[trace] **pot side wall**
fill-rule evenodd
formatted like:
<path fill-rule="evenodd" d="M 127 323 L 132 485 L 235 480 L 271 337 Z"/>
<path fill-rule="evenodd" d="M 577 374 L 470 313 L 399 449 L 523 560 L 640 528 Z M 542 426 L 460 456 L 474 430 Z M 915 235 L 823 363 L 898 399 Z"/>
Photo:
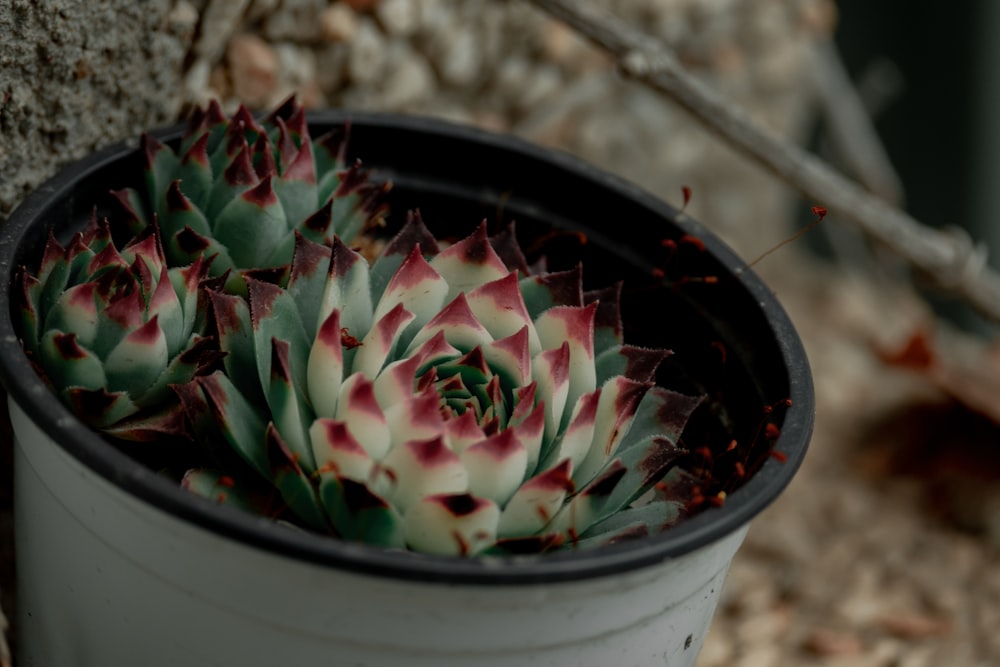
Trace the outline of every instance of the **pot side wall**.
<path fill-rule="evenodd" d="M 292 559 L 223 538 L 169 515 L 125 493 L 69 456 L 11 401 L 10 410 L 15 432 L 20 655 L 32 667 L 101 667 L 134 664 L 156 667 L 234 665 L 257 667 L 285 665 L 405 665 L 415 667 L 530 665 L 653 665 L 675 667 L 694 665 L 731 560 L 745 535 L 746 526 L 699 550 L 642 570 L 566 583 L 510 586 L 433 584 L 370 576 Z M 269 530 L 288 530 L 270 523 Z"/>

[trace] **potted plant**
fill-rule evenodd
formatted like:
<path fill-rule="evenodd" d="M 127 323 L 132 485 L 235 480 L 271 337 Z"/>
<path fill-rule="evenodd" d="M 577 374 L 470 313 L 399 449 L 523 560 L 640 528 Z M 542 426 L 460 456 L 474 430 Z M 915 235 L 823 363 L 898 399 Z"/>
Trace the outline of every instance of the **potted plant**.
<path fill-rule="evenodd" d="M 214 108 L 136 148 L 120 144 L 71 167 L 27 199 L 9 220 L 0 250 L 3 371 L 16 438 L 16 512 L 21 652 L 30 664 L 369 664 L 373 665 L 694 664 L 729 564 L 752 518 L 785 487 L 805 452 L 812 425 L 812 395 L 806 359 L 793 329 L 769 290 L 709 232 L 653 197 L 570 157 L 507 137 L 419 118 L 343 112 L 304 115 L 291 103 L 260 122 L 242 111 L 228 121 Z"/>

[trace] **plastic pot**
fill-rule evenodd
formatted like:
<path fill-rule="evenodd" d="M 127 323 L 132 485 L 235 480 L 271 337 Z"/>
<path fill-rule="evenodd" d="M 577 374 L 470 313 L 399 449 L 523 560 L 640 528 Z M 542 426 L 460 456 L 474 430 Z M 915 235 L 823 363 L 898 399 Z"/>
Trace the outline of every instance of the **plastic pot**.
<path fill-rule="evenodd" d="M 87 430 L 50 392 L 21 350 L 11 318 L 10 275 L 19 264 L 35 265 L 49 228 L 64 238 L 82 225 L 94 205 L 107 206 L 109 188 L 132 184 L 142 175 L 135 142 L 113 146 L 63 170 L 24 201 L 4 227 L 0 239 L 0 373 L 7 389 L 15 438 L 15 496 L 20 660 L 35 667 L 131 665 L 157 666 L 390 665 L 432 666 L 567 665 L 694 665 L 728 569 L 752 519 L 786 487 L 805 453 L 814 415 L 808 362 L 795 331 L 771 292 L 731 251 L 698 224 L 638 188 L 565 155 L 504 136 L 415 117 L 325 111 L 309 119 L 314 136 L 351 118 L 351 151 L 394 184 L 390 199 L 394 217 L 416 206 L 439 236 L 470 227 L 482 219 L 514 218 L 520 235 L 552 244 L 556 267 L 560 244 L 572 244 L 572 257 L 583 256 L 586 279 L 597 286 L 625 278 L 624 313 L 629 340 L 676 351 L 660 380 L 672 388 L 710 395 L 709 405 L 692 425 L 695 435 L 739 442 L 751 475 L 718 506 L 706 509 L 661 534 L 599 549 L 496 560 L 434 557 L 377 549 L 294 531 L 191 495 Z M 781 429 L 776 442 L 761 438 L 765 420 Z"/>

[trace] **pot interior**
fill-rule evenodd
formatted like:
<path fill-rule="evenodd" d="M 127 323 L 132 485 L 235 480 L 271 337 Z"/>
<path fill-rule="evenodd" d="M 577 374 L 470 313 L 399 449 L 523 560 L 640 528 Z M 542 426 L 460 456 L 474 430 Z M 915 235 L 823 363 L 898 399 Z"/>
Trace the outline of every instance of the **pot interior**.
<path fill-rule="evenodd" d="M 690 551 L 738 529 L 776 497 L 791 478 L 805 452 L 812 426 L 813 396 L 805 354 L 792 325 L 768 288 L 723 244 L 699 224 L 646 192 L 566 155 L 508 137 L 422 118 L 326 111 L 311 117 L 310 130 L 314 137 L 351 119 L 350 155 L 374 170 L 376 179 L 392 181 L 388 232 L 402 224 L 408 210 L 419 209 L 428 227 L 440 237 L 462 237 L 483 218 L 493 230 L 513 219 L 522 245 L 548 257 L 550 269 L 569 268 L 582 260 L 586 288 L 599 288 L 624 280 L 622 307 L 627 343 L 674 350 L 658 377 L 659 385 L 708 398 L 685 431 L 685 445 L 693 452 L 707 446 L 710 457 L 693 453 L 681 465 L 705 473 L 705 495 L 725 491 L 726 502 L 698 513 L 659 535 L 596 550 L 511 559 L 485 567 L 482 562 L 344 547 L 335 540 L 285 531 L 261 531 L 251 518 L 217 508 L 161 479 L 139 484 L 121 470 L 140 465 L 81 427 L 65 428 L 68 413 L 57 401 L 32 399 L 32 387 L 41 384 L 17 344 L 11 319 L 9 289 L 1 293 L 2 375 L 11 397 L 74 456 L 135 495 L 178 515 L 239 539 L 298 557 L 391 576 L 501 583 L 583 578 L 648 564 Z M 113 214 L 109 189 L 141 185 L 143 165 L 134 144 L 113 146 L 65 170 L 24 202 L 6 224 L 0 244 L 0 267 L 7 278 L 18 265 L 35 267 L 50 228 L 63 242 L 85 223 L 96 204 L 99 216 Z M 731 474 L 736 460 L 745 462 L 746 483 Z M 164 141 L 179 138 L 179 129 L 157 133 Z"/>

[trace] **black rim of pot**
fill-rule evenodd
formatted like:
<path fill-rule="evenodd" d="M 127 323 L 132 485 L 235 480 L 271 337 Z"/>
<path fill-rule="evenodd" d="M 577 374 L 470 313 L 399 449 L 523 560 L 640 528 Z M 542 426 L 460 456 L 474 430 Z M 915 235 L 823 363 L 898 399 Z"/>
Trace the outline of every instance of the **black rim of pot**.
<path fill-rule="evenodd" d="M 588 579 L 633 570 L 692 552 L 741 528 L 773 501 L 789 483 L 803 459 L 813 427 L 814 405 L 812 382 L 805 351 L 791 322 L 770 289 L 724 244 L 704 228 L 645 191 L 566 154 L 509 136 L 422 117 L 326 110 L 309 115 L 310 126 L 334 127 L 349 119 L 356 130 L 427 134 L 436 140 L 466 143 L 488 152 L 503 151 L 590 182 L 628 199 L 702 240 L 709 255 L 732 274 L 733 282 L 762 310 L 782 364 L 776 369 L 793 405 L 786 411 L 774 449 L 777 453 L 719 507 L 707 509 L 661 534 L 591 550 L 569 551 L 541 555 L 482 559 L 439 557 L 349 543 L 299 531 L 278 529 L 269 521 L 213 503 L 184 490 L 140 464 L 82 425 L 51 393 L 23 353 L 12 321 L 10 280 L 14 270 L 29 257 L 27 246 L 39 243 L 41 220 L 61 209 L 68 212 L 74 205 L 74 186 L 89 175 L 136 153 L 136 140 L 121 142 L 68 166 L 27 197 L 0 230 L 0 274 L 5 278 L 0 294 L 0 378 L 11 397 L 50 438 L 92 471 L 126 492 L 166 512 L 212 532 L 281 555 L 326 566 L 391 578 L 473 584 L 527 584 Z M 177 127 L 155 133 L 166 140 L 180 135 Z"/>

